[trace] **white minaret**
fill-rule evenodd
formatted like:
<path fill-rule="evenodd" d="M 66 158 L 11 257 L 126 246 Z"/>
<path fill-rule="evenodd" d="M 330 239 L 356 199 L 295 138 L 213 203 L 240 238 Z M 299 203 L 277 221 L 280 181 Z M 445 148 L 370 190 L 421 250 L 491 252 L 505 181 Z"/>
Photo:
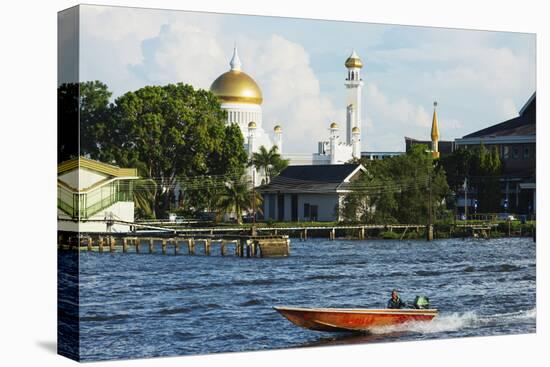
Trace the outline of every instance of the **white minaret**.
<path fill-rule="evenodd" d="M 346 104 L 347 108 L 346 127 L 346 144 L 352 144 L 353 137 L 352 130 L 355 126 L 361 129 L 361 94 L 363 83 L 360 72 L 363 66 L 362 62 L 354 49 L 352 53 L 348 58 L 345 63 L 347 70 L 347 77 L 345 83 L 347 90 Z"/>
<path fill-rule="evenodd" d="M 280 125 L 276 125 L 274 128 L 275 142 L 275 146 L 277 146 L 278 152 L 280 154 L 284 153 L 283 152 L 282 143 L 282 128 Z"/>
<path fill-rule="evenodd" d="M 339 142 L 339 136 L 338 132 L 339 128 L 337 123 L 333 122 L 330 126 L 330 138 L 329 136 L 330 144 L 330 164 L 336 164 L 336 158 L 337 146 Z"/>
<path fill-rule="evenodd" d="M 352 132 L 352 154 L 353 158 L 360 159 L 361 157 L 360 129 L 357 127 L 353 127 Z"/>
<path fill-rule="evenodd" d="M 255 122 L 252 121 L 248 123 L 248 158 L 251 159 L 253 154 L 256 150 L 255 143 L 255 135 L 257 126 Z M 248 172 L 249 178 L 253 183 L 255 187 L 259 178 L 258 175 L 255 174 L 257 171 L 255 166 L 251 165 Z"/>
<path fill-rule="evenodd" d="M 249 159 L 255 151 L 255 133 L 257 126 L 255 122 L 251 121 L 248 125 L 248 153 Z"/>

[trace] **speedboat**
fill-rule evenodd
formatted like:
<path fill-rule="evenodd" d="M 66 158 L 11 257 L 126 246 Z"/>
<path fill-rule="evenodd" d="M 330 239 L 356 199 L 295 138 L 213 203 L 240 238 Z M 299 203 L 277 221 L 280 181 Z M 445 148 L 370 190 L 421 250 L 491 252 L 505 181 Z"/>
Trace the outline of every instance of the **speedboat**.
<path fill-rule="evenodd" d="M 276 306 L 273 308 L 290 321 L 296 325 L 311 330 L 333 332 L 366 331 L 373 328 L 401 324 L 409 322 L 424 321 L 429 321 L 438 315 L 438 309 L 363 309 L 341 308 L 305 308 Z"/>

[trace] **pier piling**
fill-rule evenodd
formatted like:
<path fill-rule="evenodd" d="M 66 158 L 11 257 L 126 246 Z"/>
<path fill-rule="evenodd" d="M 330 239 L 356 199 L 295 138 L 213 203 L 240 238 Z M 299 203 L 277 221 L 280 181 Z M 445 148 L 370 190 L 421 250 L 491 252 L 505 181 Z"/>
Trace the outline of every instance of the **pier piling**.
<path fill-rule="evenodd" d="M 429 225 L 425 227 L 427 228 L 426 229 L 427 241 L 432 241 L 433 239 L 433 225 Z"/>
<path fill-rule="evenodd" d="M 220 247 L 221 245 L 220 252 L 221 256 L 225 256 L 225 247 L 227 242 L 224 240 L 221 241 L 221 243 Z"/>
<path fill-rule="evenodd" d="M 194 239 L 190 238 L 187 242 L 188 242 L 188 254 L 190 255 L 194 255 L 195 253 Z"/>
<path fill-rule="evenodd" d="M 211 250 L 211 241 L 210 239 L 206 239 L 204 242 L 205 250 L 205 255 L 210 256 Z"/>
<path fill-rule="evenodd" d="M 233 243 L 235 247 L 235 255 L 239 257 L 256 257 L 289 256 L 289 236 L 229 234 L 221 236 L 211 235 L 183 235 L 175 233 L 171 237 L 161 233 L 158 237 L 140 236 L 133 233 L 124 234 L 118 233 L 92 234 L 86 233 L 73 236 L 62 236 L 58 246 L 59 250 L 96 251 L 100 253 L 107 252 L 129 253 L 132 246 L 137 254 L 143 252 L 153 254 L 155 250 L 155 241 L 160 242 L 160 250 L 164 256 L 169 252 L 179 256 L 180 246 L 187 244 L 188 255 L 196 255 L 196 241 L 204 243 L 204 256 L 211 256 L 213 250 L 211 246 L 220 244 L 220 255 L 226 257 L 228 250 L 228 245 Z M 147 245 L 149 251 L 141 249 L 142 241 Z M 307 239 L 307 231 L 301 229 L 299 234 L 304 234 Z"/>

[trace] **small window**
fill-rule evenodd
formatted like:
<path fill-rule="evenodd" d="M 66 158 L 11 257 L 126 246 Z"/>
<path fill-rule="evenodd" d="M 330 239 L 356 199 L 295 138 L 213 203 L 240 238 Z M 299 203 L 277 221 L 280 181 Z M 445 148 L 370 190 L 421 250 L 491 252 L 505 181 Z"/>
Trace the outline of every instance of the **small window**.
<path fill-rule="evenodd" d="M 513 150 L 513 157 L 514 159 L 518 159 L 519 157 L 519 149 L 518 147 L 514 147 Z"/>
<path fill-rule="evenodd" d="M 509 146 L 504 146 L 503 149 L 503 159 L 508 159 L 509 157 Z"/>
<path fill-rule="evenodd" d="M 528 147 L 524 147 L 523 154 L 523 159 L 529 159 L 530 157 L 530 148 Z"/>
<path fill-rule="evenodd" d="M 304 203 L 304 218 L 309 218 L 310 216 L 310 204 L 308 203 Z"/>
<path fill-rule="evenodd" d="M 311 214 L 310 212 L 311 220 L 313 221 L 317 221 L 318 219 L 318 205 L 311 205 L 310 210 L 311 208 Z"/>

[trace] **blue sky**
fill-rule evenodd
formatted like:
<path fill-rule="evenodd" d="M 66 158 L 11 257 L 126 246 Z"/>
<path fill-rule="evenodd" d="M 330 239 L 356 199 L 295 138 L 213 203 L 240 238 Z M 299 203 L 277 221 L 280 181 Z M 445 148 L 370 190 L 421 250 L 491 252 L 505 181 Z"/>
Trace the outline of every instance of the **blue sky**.
<path fill-rule="evenodd" d="M 364 150 L 387 151 L 404 151 L 404 135 L 425 140 L 429 135 L 433 101 L 438 100 L 438 113 L 442 139 L 453 139 L 514 116 L 536 88 L 535 62 L 536 56 L 535 34 L 480 31 L 300 19 L 93 6 L 83 6 L 81 14 L 81 80 L 100 80 L 106 83 L 116 96 L 149 84 L 189 83 L 198 88 L 207 88 L 217 76 L 227 70 L 234 42 L 237 42 L 244 70 L 257 81 L 264 94 L 263 110 L 264 128 L 269 131 L 277 122 L 283 126 L 285 152 L 311 152 L 316 150 L 316 141 L 326 138 L 330 121 L 345 122 L 344 61 L 354 48 L 365 63 L 362 73 L 364 82 L 362 144 Z"/>

